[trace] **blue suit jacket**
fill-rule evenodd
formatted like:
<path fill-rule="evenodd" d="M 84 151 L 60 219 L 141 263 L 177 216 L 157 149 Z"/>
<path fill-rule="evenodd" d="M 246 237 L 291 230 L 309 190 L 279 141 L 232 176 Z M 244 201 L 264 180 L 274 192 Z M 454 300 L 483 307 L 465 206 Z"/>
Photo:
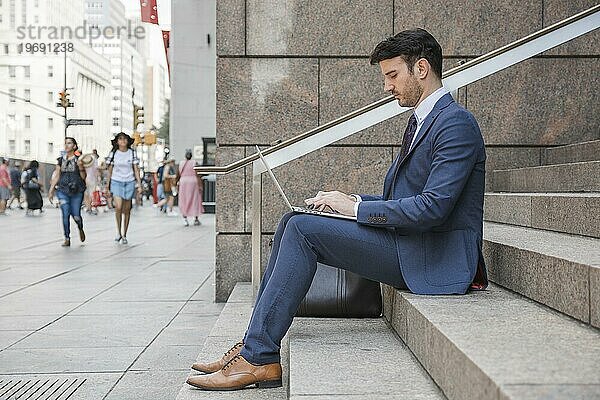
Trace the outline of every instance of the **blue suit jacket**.
<path fill-rule="evenodd" d="M 396 159 L 386 175 L 383 196 L 361 195 L 363 202 L 359 205 L 357 219 L 359 223 L 377 227 L 394 228 L 397 252 L 404 280 L 411 292 L 421 294 L 442 294 L 465 293 L 475 280 L 480 288 L 487 287 L 487 276 L 481 251 L 482 241 L 486 154 L 483 139 L 477 123 L 471 113 L 456 103 L 449 93 L 440 98 L 424 121 L 412 149 L 402 160 Z"/>

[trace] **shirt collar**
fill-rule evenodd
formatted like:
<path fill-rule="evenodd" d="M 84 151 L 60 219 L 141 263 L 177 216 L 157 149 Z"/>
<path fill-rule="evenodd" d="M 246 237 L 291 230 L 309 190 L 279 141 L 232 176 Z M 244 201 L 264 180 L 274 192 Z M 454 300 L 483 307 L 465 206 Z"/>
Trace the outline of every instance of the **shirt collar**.
<path fill-rule="evenodd" d="M 420 126 L 428 115 L 433 109 L 438 100 L 446 94 L 450 92 L 442 86 L 425 98 L 414 110 L 414 114 L 416 118 L 417 124 Z"/>

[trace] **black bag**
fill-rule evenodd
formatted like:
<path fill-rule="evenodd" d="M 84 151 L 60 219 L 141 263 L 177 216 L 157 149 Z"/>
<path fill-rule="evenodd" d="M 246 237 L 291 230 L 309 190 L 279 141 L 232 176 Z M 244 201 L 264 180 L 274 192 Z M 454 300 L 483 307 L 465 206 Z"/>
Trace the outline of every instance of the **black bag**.
<path fill-rule="evenodd" d="M 22 184 L 22 188 L 24 189 L 35 190 L 40 190 L 40 184 L 32 180 L 35 178 L 37 178 L 37 174 L 33 174 L 35 173 L 31 170 L 28 170 L 27 173 L 25 180 Z"/>
<path fill-rule="evenodd" d="M 301 317 L 359 318 L 373 318 L 380 317 L 382 312 L 382 300 L 380 283 L 362 277 L 354 273 L 324 264 L 318 263 L 316 273 L 308 292 L 299 307 L 296 316 Z"/>
<path fill-rule="evenodd" d="M 29 180 L 29 181 L 23 184 L 23 188 L 26 189 L 34 190 L 38 190 L 40 189 L 40 185 L 37 183 L 31 180 Z"/>

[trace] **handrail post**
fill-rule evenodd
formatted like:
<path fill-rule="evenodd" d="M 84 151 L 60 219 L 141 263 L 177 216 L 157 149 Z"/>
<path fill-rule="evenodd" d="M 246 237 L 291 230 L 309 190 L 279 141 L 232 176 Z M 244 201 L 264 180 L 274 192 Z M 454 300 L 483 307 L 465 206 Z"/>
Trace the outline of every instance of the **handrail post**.
<path fill-rule="evenodd" d="M 261 169 L 257 160 L 253 163 L 252 186 L 252 236 L 251 240 L 252 246 L 252 276 L 253 298 L 256 299 L 261 281 L 262 246 L 261 242 L 262 228 L 262 173 L 265 169 Z"/>

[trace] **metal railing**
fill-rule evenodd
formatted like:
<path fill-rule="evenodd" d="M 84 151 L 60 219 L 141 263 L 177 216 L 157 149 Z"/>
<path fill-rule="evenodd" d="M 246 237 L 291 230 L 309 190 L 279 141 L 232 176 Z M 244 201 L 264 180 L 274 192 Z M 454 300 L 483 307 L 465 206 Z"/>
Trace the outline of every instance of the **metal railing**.
<path fill-rule="evenodd" d="M 600 4 L 587 10 L 572 16 L 445 72 L 442 77 L 443 86 L 451 92 L 470 84 L 594 30 L 600 27 Z M 269 165 L 274 168 L 354 134 L 367 128 L 411 109 L 398 106 L 391 95 L 382 99 L 264 150 L 262 152 Z M 260 283 L 261 275 L 261 241 L 262 181 L 261 176 L 265 171 L 264 165 L 259 161 L 259 157 L 256 153 L 225 166 L 195 167 L 199 174 L 227 174 L 253 163 L 252 200 L 252 280 L 255 294 Z"/>

